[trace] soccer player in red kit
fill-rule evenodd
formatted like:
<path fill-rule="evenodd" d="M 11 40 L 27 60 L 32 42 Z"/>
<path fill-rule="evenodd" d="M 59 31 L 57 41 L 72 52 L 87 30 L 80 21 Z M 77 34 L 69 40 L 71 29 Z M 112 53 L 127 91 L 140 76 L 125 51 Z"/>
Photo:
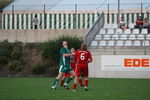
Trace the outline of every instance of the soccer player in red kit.
<path fill-rule="evenodd" d="M 76 91 L 77 85 L 77 81 L 78 79 L 81 75 L 82 72 L 85 78 L 84 83 L 85 92 L 86 91 L 88 91 L 88 84 L 89 80 L 88 75 L 88 63 L 92 62 L 92 57 L 90 51 L 87 50 L 87 44 L 86 43 L 82 43 L 81 46 L 81 48 L 75 52 L 77 53 L 74 54 L 74 58 L 77 64 L 76 71 L 75 72 L 75 76 L 73 88 L 73 91 Z"/>

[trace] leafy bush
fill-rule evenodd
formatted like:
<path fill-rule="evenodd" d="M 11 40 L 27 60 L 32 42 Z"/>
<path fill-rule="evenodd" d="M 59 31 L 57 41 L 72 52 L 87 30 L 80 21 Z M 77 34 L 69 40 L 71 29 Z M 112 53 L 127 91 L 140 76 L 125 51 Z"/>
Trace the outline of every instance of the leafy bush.
<path fill-rule="evenodd" d="M 4 56 L 8 58 L 9 57 L 13 58 L 14 59 L 18 59 L 19 58 L 21 54 L 21 50 L 22 44 L 21 42 L 9 43 L 8 40 L 4 40 L 4 41 L 0 43 L 0 56 Z"/>
<path fill-rule="evenodd" d="M 50 62 L 52 61 L 45 61 L 45 63 L 44 61 L 42 65 L 48 68 L 52 67 L 54 65 Z"/>
<path fill-rule="evenodd" d="M 54 75 L 57 75 L 59 71 L 59 67 L 57 66 L 52 68 L 51 68 L 50 72 Z"/>
<path fill-rule="evenodd" d="M 83 40 L 75 36 L 74 37 L 72 36 L 73 37 L 67 36 L 62 36 L 58 38 L 53 40 L 48 40 L 50 41 L 41 44 L 42 46 L 42 52 L 43 50 L 42 56 L 47 59 L 50 59 L 53 63 L 58 65 L 59 63 L 59 58 L 60 54 L 59 53 L 61 46 L 62 41 L 64 41 L 64 40 L 68 42 L 69 46 L 69 49 L 73 47 L 73 48 L 78 49 L 80 48 L 80 44 L 84 41 Z"/>
<path fill-rule="evenodd" d="M 11 50 L 13 48 L 14 44 L 13 43 L 9 43 L 8 40 L 5 40 L 0 43 L 0 48 L 7 49 Z"/>
<path fill-rule="evenodd" d="M 22 66 L 24 65 L 17 65 L 15 69 L 16 72 L 18 72 L 22 71 L 24 67 Z"/>
<path fill-rule="evenodd" d="M 0 64 L 3 64 L 1 65 L 6 64 L 8 63 L 8 60 L 10 56 L 11 51 L 7 49 L 0 49 Z"/>
<path fill-rule="evenodd" d="M 0 65 L 3 65 L 8 63 L 8 59 L 7 61 L 6 57 L 0 56 Z"/>
<path fill-rule="evenodd" d="M 38 65 L 34 67 L 33 66 L 32 72 L 34 75 L 38 75 L 46 73 L 46 69 L 47 69 L 45 65 L 44 64 L 40 64 Z"/>
<path fill-rule="evenodd" d="M 17 72 L 18 72 L 22 71 L 24 67 L 23 66 L 20 62 L 14 61 L 10 62 L 9 62 L 8 66 L 10 70 Z"/>
<path fill-rule="evenodd" d="M 19 59 L 21 55 L 21 48 L 20 50 L 19 46 L 15 46 L 13 49 L 13 52 L 12 50 L 11 55 L 12 59 Z"/>
<path fill-rule="evenodd" d="M 3 57 L 10 57 L 11 50 L 5 49 L 0 49 L 0 56 Z"/>

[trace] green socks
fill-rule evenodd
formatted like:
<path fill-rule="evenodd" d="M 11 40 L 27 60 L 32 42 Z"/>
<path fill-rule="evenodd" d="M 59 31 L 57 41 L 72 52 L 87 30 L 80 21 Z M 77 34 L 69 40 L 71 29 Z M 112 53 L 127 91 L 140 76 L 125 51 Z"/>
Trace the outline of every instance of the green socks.
<path fill-rule="evenodd" d="M 73 78 L 71 78 L 69 77 L 66 82 L 68 85 L 70 83 Z"/>
<path fill-rule="evenodd" d="M 54 83 L 53 84 L 53 85 L 56 89 L 57 83 L 58 85 L 59 80 L 55 79 Z"/>

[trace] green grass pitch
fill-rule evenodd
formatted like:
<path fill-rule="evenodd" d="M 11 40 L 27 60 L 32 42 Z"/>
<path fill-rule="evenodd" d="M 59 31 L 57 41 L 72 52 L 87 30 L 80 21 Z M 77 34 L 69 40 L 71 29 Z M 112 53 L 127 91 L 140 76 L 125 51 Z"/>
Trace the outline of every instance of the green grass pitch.
<path fill-rule="evenodd" d="M 77 88 L 79 89 L 75 92 L 71 91 L 72 90 L 67 90 L 58 86 L 56 91 L 51 91 L 50 88 L 53 82 L 54 78 L 8 78 L 0 78 L 0 100 L 150 100 L 150 79 L 96 79 L 94 78 L 90 79 L 89 88 L 91 90 L 87 91 L 84 91 L 84 89 L 80 87 Z M 72 87 L 72 82 L 71 85 Z"/>

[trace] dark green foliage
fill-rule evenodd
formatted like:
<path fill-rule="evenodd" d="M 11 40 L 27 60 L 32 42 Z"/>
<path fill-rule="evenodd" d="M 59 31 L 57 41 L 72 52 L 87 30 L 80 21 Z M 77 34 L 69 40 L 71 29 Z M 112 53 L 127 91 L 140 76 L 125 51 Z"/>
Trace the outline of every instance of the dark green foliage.
<path fill-rule="evenodd" d="M 11 51 L 7 49 L 0 49 L 0 65 L 7 64 L 8 62 L 9 57 L 10 59 L 10 55 Z"/>
<path fill-rule="evenodd" d="M 46 71 L 47 68 L 45 67 L 48 67 L 43 64 L 40 64 L 38 65 L 34 67 L 33 66 L 32 72 L 34 75 L 38 75 L 46 73 L 47 69 Z"/>
<path fill-rule="evenodd" d="M 24 67 L 23 66 L 20 61 L 11 61 L 13 62 L 9 62 L 8 66 L 10 70 L 17 72 L 18 72 L 22 71 Z"/>
<path fill-rule="evenodd" d="M 44 66 L 48 68 L 52 67 L 54 65 L 50 62 L 52 61 L 46 61 L 43 63 L 43 67 Z"/>
<path fill-rule="evenodd" d="M 7 57 L 0 56 L 0 65 L 7 64 L 8 62 L 9 61 L 5 58 Z"/>
<path fill-rule="evenodd" d="M 0 57 L 10 57 L 11 50 L 5 49 L 0 49 Z"/>
<path fill-rule="evenodd" d="M 21 42 L 9 43 L 8 40 L 5 40 L 1 42 L 0 45 L 0 64 L 7 64 L 7 62 L 13 59 L 19 59 L 21 55 L 22 51 L 21 53 L 22 49 L 22 43 Z"/>
<path fill-rule="evenodd" d="M 42 75 L 40 74 L 46 75 L 48 74 L 44 74 L 49 72 L 50 75 L 54 75 L 58 73 L 58 69 L 60 69 L 57 67 L 59 63 L 60 51 L 62 41 L 67 41 L 69 45 L 69 49 L 73 47 L 73 48 L 77 49 L 76 50 L 80 48 L 80 44 L 84 41 L 83 40 L 79 38 L 74 36 L 75 37 L 66 36 L 62 36 L 58 38 L 53 40 L 49 40 L 48 42 L 42 43 L 41 42 L 39 46 L 39 43 L 27 44 L 23 44 L 20 42 L 10 43 L 6 40 L 2 42 L 0 42 L 0 65 L 1 69 L 6 67 L 7 70 L 9 70 L 14 73 L 15 72 L 19 72 L 25 69 L 26 70 L 27 68 L 25 67 L 31 67 L 26 71 L 30 70 L 34 75 Z M 32 61 L 34 62 L 30 62 L 30 60 Z M 20 74 L 22 73 L 17 73 Z"/>
<path fill-rule="evenodd" d="M 19 46 L 15 46 L 13 49 L 13 51 L 11 53 L 11 58 L 14 59 L 19 59 L 21 55 L 21 50 Z"/>
<path fill-rule="evenodd" d="M 24 67 L 21 65 L 17 65 L 15 71 L 18 72 L 22 71 Z"/>
<path fill-rule="evenodd" d="M 83 40 L 79 38 L 74 36 L 75 37 L 71 36 L 73 37 L 67 36 L 63 36 L 61 37 L 60 37 L 54 40 L 50 40 L 47 42 L 41 44 L 42 46 L 42 51 L 43 51 L 42 55 L 45 59 L 46 58 L 51 60 L 55 63 L 53 64 L 57 64 L 58 66 L 59 62 L 59 58 L 60 54 L 59 56 L 59 51 L 62 46 L 61 45 L 62 41 L 67 41 L 69 45 L 69 49 L 73 47 L 73 48 L 77 49 L 76 50 L 80 48 L 80 46 L 83 41 Z"/>
<path fill-rule="evenodd" d="M 50 72 L 54 75 L 57 75 L 59 71 L 59 67 L 54 67 L 56 68 L 52 68 Z"/>
<path fill-rule="evenodd" d="M 9 49 L 9 50 L 13 49 L 14 44 L 13 43 L 9 43 L 8 40 L 5 40 L 1 42 L 0 45 L 0 50 L 1 48 L 5 49 Z"/>

